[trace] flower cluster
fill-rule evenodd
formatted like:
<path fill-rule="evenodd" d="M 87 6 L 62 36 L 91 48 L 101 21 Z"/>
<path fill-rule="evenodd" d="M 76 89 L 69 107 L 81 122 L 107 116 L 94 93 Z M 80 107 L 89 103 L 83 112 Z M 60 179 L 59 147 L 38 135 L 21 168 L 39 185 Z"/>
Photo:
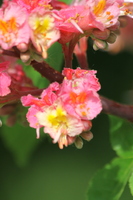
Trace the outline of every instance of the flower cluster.
<path fill-rule="evenodd" d="M 47 57 L 47 50 L 53 43 L 57 41 L 61 43 L 61 44 L 65 44 L 78 37 L 79 38 L 86 36 L 86 37 L 90 36 L 95 42 L 94 48 L 102 48 L 106 46 L 106 45 L 100 41 L 106 40 L 112 43 L 113 40 L 111 40 L 113 31 L 117 30 L 119 26 L 118 18 L 121 14 L 126 12 L 123 8 L 123 0 L 94 0 L 83 0 L 81 1 L 75 0 L 72 4 L 68 5 L 65 4 L 56 0 L 37 0 L 33 1 L 19 0 L 5 0 L 0 10 L 0 47 L 5 50 L 10 49 L 15 46 L 23 53 L 29 50 L 30 57 L 34 51 L 40 54 L 45 58 Z M 29 58 L 27 55 L 27 61 Z"/>
<path fill-rule="evenodd" d="M 95 75 L 96 71 L 92 70 L 82 70 L 78 67 L 76 70 L 65 68 L 63 71 L 64 79 L 62 84 L 55 82 L 49 85 L 49 87 L 42 92 L 40 98 L 36 98 L 31 95 L 23 96 L 21 99 L 23 106 L 31 106 L 28 111 L 27 115 L 27 119 L 29 122 L 31 127 L 36 128 L 37 132 L 37 138 L 39 138 L 39 129 L 44 126 L 44 132 L 49 134 L 53 140 L 54 143 L 58 142 L 60 148 L 62 149 L 64 145 L 67 146 L 74 142 L 75 138 L 79 135 L 84 131 L 87 131 L 91 129 L 91 124 L 90 120 L 94 118 L 101 112 L 102 108 L 99 96 L 98 96 L 97 92 L 100 88 L 100 85 Z"/>

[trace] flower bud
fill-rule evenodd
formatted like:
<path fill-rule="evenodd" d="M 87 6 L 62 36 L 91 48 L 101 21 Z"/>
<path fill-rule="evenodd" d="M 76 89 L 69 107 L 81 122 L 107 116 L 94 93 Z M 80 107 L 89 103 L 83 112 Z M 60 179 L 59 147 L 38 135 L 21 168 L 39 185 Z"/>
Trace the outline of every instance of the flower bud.
<path fill-rule="evenodd" d="M 67 140 L 68 144 L 69 145 L 73 144 L 76 138 L 77 137 L 73 137 L 67 136 Z"/>
<path fill-rule="evenodd" d="M 106 49 L 107 48 L 107 44 L 106 41 L 101 40 L 97 39 L 94 41 L 94 43 L 98 49 Z"/>
<path fill-rule="evenodd" d="M 2 121 L 0 119 L 0 128 L 2 125 Z"/>
<path fill-rule="evenodd" d="M 25 43 L 19 43 L 21 44 L 17 45 L 17 47 L 20 51 L 21 52 L 26 52 L 28 49 L 28 45 Z"/>
<path fill-rule="evenodd" d="M 23 53 L 20 54 L 20 58 L 25 64 L 30 58 L 30 54 L 28 50 L 27 52 Z"/>
<path fill-rule="evenodd" d="M 95 37 L 102 40 L 106 40 L 109 36 L 110 34 L 110 30 L 106 29 L 103 31 L 98 30 L 100 29 L 94 29 L 92 33 Z"/>
<path fill-rule="evenodd" d="M 81 149 L 83 146 L 83 140 L 79 137 L 77 137 L 75 141 L 75 145 L 77 149 Z"/>
<path fill-rule="evenodd" d="M 99 49 L 95 44 L 94 42 L 93 47 L 93 48 L 95 51 L 99 50 Z"/>
<path fill-rule="evenodd" d="M 93 135 L 92 132 L 88 131 L 90 132 L 83 132 L 80 136 L 87 141 L 91 141 L 89 140 L 93 139 Z"/>
<path fill-rule="evenodd" d="M 32 52 L 32 58 L 38 62 L 43 62 L 44 60 L 44 58 L 42 57 L 43 56 L 35 52 Z"/>
<path fill-rule="evenodd" d="M 109 43 L 111 43 L 111 44 L 115 42 L 117 37 L 114 33 L 111 33 L 109 37 L 106 41 Z"/>

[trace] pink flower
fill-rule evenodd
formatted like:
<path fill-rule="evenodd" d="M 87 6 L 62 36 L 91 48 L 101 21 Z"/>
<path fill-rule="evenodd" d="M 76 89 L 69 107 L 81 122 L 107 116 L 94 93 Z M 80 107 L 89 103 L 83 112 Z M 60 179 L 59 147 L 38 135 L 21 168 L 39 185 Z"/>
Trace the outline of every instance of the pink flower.
<path fill-rule="evenodd" d="M 48 3 L 52 0 L 31 0 L 33 1 L 25 0 L 13 0 L 13 2 L 15 2 L 19 5 L 25 10 L 29 13 L 32 13 L 30 12 L 34 11 L 38 9 L 39 11 L 40 8 L 50 8 L 50 4 L 49 7 L 48 7 Z"/>
<path fill-rule="evenodd" d="M 54 143 L 58 142 L 59 146 L 61 149 L 65 146 L 67 146 L 73 142 L 74 142 L 75 138 L 79 135 L 84 131 L 86 131 L 91 128 L 91 124 L 90 120 L 91 120 L 99 114 L 102 109 L 100 99 L 96 91 L 100 89 L 100 85 L 95 75 L 96 71 L 92 70 L 86 71 L 88 70 L 82 70 L 78 67 L 76 70 L 70 69 L 64 69 L 62 74 L 66 76 L 63 81 L 60 85 L 55 82 L 49 85 L 49 87 L 42 92 L 40 98 L 36 98 L 31 95 L 28 95 L 21 98 L 22 104 L 25 106 L 31 106 L 27 114 L 27 119 L 29 122 L 31 127 L 36 128 L 37 132 L 37 139 L 39 136 L 39 129 L 44 126 L 44 132 L 50 135 Z"/>
<path fill-rule="evenodd" d="M 43 58 L 46 58 L 47 56 L 47 49 L 55 42 L 59 39 L 60 35 L 59 31 L 58 30 L 55 26 L 55 20 L 53 16 L 52 12 L 46 11 L 44 9 L 40 9 L 40 11 L 38 12 L 33 12 L 29 17 L 29 24 L 31 31 L 31 39 L 38 52 L 42 53 Z"/>
<path fill-rule="evenodd" d="M 96 71 L 94 70 L 83 70 L 79 68 L 78 68 L 75 70 L 67 68 L 65 68 L 62 72 L 62 73 L 67 79 L 66 83 L 70 82 L 68 81 L 69 79 L 71 84 L 72 84 L 75 89 L 78 89 L 79 85 L 83 87 L 84 89 L 88 90 L 92 90 L 96 91 L 100 90 L 100 86 L 101 87 L 99 82 L 98 81 L 98 80 L 95 75 L 96 73 Z M 65 89 L 64 90 L 65 92 Z"/>
<path fill-rule="evenodd" d="M 52 106 L 46 107 L 44 107 L 44 111 L 42 112 L 38 112 L 37 114 L 37 118 L 39 122 L 43 127 L 44 125 L 44 132 L 49 134 L 54 140 L 53 141 L 54 143 L 58 142 L 61 149 L 63 148 L 63 145 L 68 146 L 67 136 L 73 137 L 78 135 L 85 129 L 81 120 L 72 116 L 68 114 L 67 113 L 65 109 L 62 106 L 60 102 L 55 102 Z"/>
<path fill-rule="evenodd" d="M 75 34 L 78 34 L 82 36 L 89 36 L 94 28 L 101 30 L 99 31 L 103 31 L 107 28 L 109 28 L 115 25 L 116 25 L 116 29 L 119 25 L 118 18 L 120 14 L 120 6 L 122 6 L 122 4 L 123 0 L 114 1 L 106 0 L 83 0 L 79 1 L 76 1 L 67 8 L 59 10 L 60 11 L 54 11 L 57 17 L 56 20 L 56 25 L 60 31 L 61 32 L 61 36 L 60 43 L 66 43 L 68 42 L 75 37 Z"/>
<path fill-rule="evenodd" d="M 11 78 L 5 70 L 8 68 L 9 62 L 2 62 L 4 63 L 0 63 L 0 96 L 5 96 L 11 92 L 9 88 L 9 87 L 11 84 Z"/>
<path fill-rule="evenodd" d="M 75 87 L 74 87 L 73 83 L 67 83 L 67 80 L 66 83 L 64 81 L 63 89 L 61 92 L 61 99 L 62 97 L 63 104 L 68 113 L 78 118 L 80 118 L 86 120 L 91 120 L 97 116 L 101 111 L 102 109 L 101 102 L 98 95 L 95 91 L 88 88 L 88 91 L 86 86 L 82 85 L 82 82 L 79 81 Z"/>
<path fill-rule="evenodd" d="M 10 49 L 10 48 L 19 44 L 23 42 L 28 43 L 29 41 L 29 28 L 26 22 L 27 18 L 27 16 L 26 14 L 19 5 L 16 4 L 11 2 L 6 8 L 2 10 L 1 8 L 0 13 L 0 44 L 3 49 Z"/>
<path fill-rule="evenodd" d="M 64 106 L 68 113 L 78 118 L 87 120 L 91 120 L 94 118 L 101 112 L 102 108 L 100 99 L 97 93 L 95 92 L 100 89 L 100 85 L 95 75 L 96 71 L 92 70 L 82 70 L 79 68 L 75 69 L 77 70 L 69 69 L 65 68 L 63 71 L 63 75 L 66 77 L 63 82 L 62 85 L 60 92 L 60 95 L 64 104 Z"/>

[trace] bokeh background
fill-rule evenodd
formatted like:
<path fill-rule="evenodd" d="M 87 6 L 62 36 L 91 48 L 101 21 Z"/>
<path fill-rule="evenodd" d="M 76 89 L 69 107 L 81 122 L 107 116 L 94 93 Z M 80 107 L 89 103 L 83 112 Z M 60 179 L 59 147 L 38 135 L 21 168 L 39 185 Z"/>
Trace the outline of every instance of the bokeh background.
<path fill-rule="evenodd" d="M 69 200 L 87 200 L 87 190 L 89 182 L 98 169 L 102 167 L 114 157 L 115 157 L 115 153 L 111 148 L 109 137 L 109 125 L 108 116 L 104 114 L 100 114 L 93 122 L 92 132 L 95 138 L 89 142 L 85 142 L 83 147 L 80 151 L 73 145 L 60 151 L 57 144 L 52 144 L 50 139 L 42 135 L 40 139 L 36 141 L 35 134 L 35 130 L 24 127 L 20 124 L 12 127 L 6 127 L 4 124 L 0 129 L 0 200 Z M 97 75 L 100 81 L 102 87 L 100 94 L 119 102 L 132 104 L 133 99 L 133 53 L 124 51 L 116 55 L 112 55 L 107 52 L 101 51 L 94 51 L 90 41 L 88 52 L 88 57 L 90 68 L 98 71 Z M 62 59 L 58 60 L 58 56 L 56 54 L 63 56 L 59 45 L 57 45 L 49 56 L 49 62 L 52 62 L 53 67 L 58 64 L 63 67 Z M 132 200 L 129 190 L 127 186 L 120 200 Z M 44 79 L 40 78 L 39 83 L 41 88 L 42 81 L 44 83 Z M 74 58 L 73 66 L 77 66 L 76 58 Z"/>

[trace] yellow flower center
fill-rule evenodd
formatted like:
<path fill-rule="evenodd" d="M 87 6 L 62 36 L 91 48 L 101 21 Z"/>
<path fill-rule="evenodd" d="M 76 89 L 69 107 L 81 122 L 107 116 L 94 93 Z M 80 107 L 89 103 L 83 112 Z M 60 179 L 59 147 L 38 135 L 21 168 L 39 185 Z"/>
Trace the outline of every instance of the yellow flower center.
<path fill-rule="evenodd" d="M 67 122 L 66 112 L 60 107 L 57 107 L 55 111 L 54 109 L 52 112 L 51 111 L 47 117 L 49 118 L 47 118 L 48 120 L 51 124 L 53 126 L 59 127 L 61 124 L 66 124 Z"/>
<path fill-rule="evenodd" d="M 17 30 L 16 20 L 13 16 L 11 19 L 6 22 L 7 21 L 0 20 L 0 32 L 1 30 L 3 34 L 5 34 L 13 31 L 13 32 Z"/>
<path fill-rule="evenodd" d="M 53 24 L 51 20 L 50 16 L 48 16 L 44 18 L 37 18 L 35 22 L 35 30 L 36 34 L 43 34 L 47 32 L 48 30 L 52 28 Z"/>
<path fill-rule="evenodd" d="M 104 9 L 106 4 L 106 0 L 100 0 L 96 6 L 95 6 L 93 11 L 95 15 L 97 15 L 101 14 Z"/>

